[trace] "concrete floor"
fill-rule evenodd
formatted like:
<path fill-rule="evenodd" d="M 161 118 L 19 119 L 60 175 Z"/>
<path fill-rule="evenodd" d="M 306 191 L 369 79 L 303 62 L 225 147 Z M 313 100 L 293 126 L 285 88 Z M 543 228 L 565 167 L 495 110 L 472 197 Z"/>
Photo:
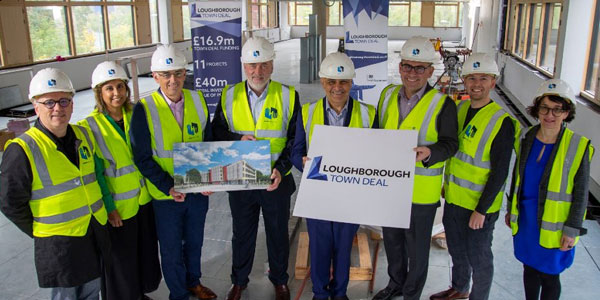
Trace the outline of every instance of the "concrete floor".
<path fill-rule="evenodd" d="M 49 299 L 49 290 L 38 288 L 33 261 L 33 242 L 0 214 L 0 300 Z M 210 196 L 210 205 L 205 227 L 205 237 L 202 258 L 202 283 L 211 288 L 223 300 L 230 285 L 231 255 L 231 216 L 226 194 L 222 192 Z M 562 299 L 597 299 L 600 294 L 600 226 L 594 221 L 586 221 L 584 226 L 589 230 L 588 235 L 582 237 L 576 249 L 577 254 L 573 266 L 561 275 L 562 285 Z M 495 257 L 495 273 L 490 299 L 524 299 L 522 282 L 522 266 L 513 256 L 512 240 L 509 229 L 499 220 L 494 231 L 493 249 Z M 313 102 L 323 96 L 319 83 L 307 84 L 299 84 L 299 40 L 291 40 L 276 44 L 277 55 L 273 78 L 287 84 L 295 85 L 300 94 L 302 103 Z M 243 299 L 261 300 L 274 299 L 274 291 L 266 275 L 268 271 L 264 227 L 260 222 L 256 255 L 248 289 L 245 291 Z M 450 284 L 450 273 L 451 261 L 446 250 L 431 246 L 430 263 L 428 278 L 421 299 L 428 299 L 429 295 L 447 288 Z M 306 231 L 304 222 L 295 218 L 290 221 L 291 243 L 289 265 L 289 273 L 291 277 L 289 284 L 292 294 L 292 299 L 312 299 L 310 279 L 306 283 L 303 292 L 299 294 L 303 281 L 293 278 L 298 236 L 291 233 L 296 226 L 298 231 Z M 371 255 L 378 255 L 374 286 L 375 292 L 387 285 L 387 259 L 381 242 L 378 253 L 374 253 L 376 241 L 370 240 Z M 72 121 L 75 122 L 87 116 L 93 107 L 93 97 L 90 90 L 77 93 Z M 392 83 L 400 82 L 397 72 L 398 54 L 393 52 L 401 48 L 402 42 L 393 41 L 389 43 L 389 63 L 388 74 Z M 368 294 L 369 281 L 351 281 L 348 290 L 349 299 L 369 299 L 373 296 Z M 149 78 L 140 78 L 140 88 L 142 93 L 156 89 L 156 84 Z M 168 290 L 162 281 L 159 290 L 149 295 L 154 299 L 168 299 Z M 329 40 L 327 44 L 327 53 L 337 49 L 337 40 Z M 300 174 L 294 170 L 294 175 L 298 184 Z"/>

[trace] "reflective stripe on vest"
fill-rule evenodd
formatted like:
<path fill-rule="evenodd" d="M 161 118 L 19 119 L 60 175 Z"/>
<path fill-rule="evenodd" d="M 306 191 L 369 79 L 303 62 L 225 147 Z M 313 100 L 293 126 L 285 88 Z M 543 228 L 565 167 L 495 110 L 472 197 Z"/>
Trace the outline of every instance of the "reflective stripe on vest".
<path fill-rule="evenodd" d="M 271 165 L 272 167 L 280 156 L 285 146 L 287 139 L 287 133 L 294 108 L 295 98 L 295 88 L 292 86 L 287 86 L 275 81 L 270 81 L 262 110 L 259 116 L 258 120 L 254 120 L 252 112 L 249 106 L 245 82 L 241 82 L 231 86 L 226 86 L 222 92 L 221 103 L 227 123 L 231 132 L 237 133 L 243 135 L 253 135 L 259 140 L 269 140 L 271 148 Z M 275 122 L 267 121 L 279 118 L 282 120 Z"/>
<path fill-rule="evenodd" d="M 437 134 L 436 121 L 439 114 L 444 103 L 446 95 L 434 89 L 429 90 L 417 103 L 413 109 L 408 114 L 405 119 L 402 119 L 400 112 L 398 96 L 402 86 L 400 85 L 390 85 L 383 90 L 378 104 L 379 120 L 380 128 L 391 129 L 418 130 L 418 146 L 426 146 L 431 145 L 437 142 Z M 438 202 L 441 196 L 441 192 L 444 162 L 439 162 L 427 168 L 426 169 L 422 162 L 416 162 L 415 168 L 414 190 L 420 192 L 413 194 L 413 204 L 434 204 Z"/>
<path fill-rule="evenodd" d="M 86 128 L 75 125 L 70 125 L 79 142 L 77 152 L 79 165 L 75 166 L 65 155 L 57 150 L 56 145 L 47 135 L 35 127 L 30 129 L 18 138 L 14 139 L 8 142 L 19 144 L 28 157 L 33 177 L 32 184 L 32 197 L 29 203 L 33 218 L 33 235 L 37 237 L 46 237 L 58 235 L 65 236 L 84 236 L 89 225 L 89 221 L 92 216 L 101 224 L 107 224 L 107 215 L 102 201 L 100 188 L 96 181 L 93 152 L 94 144 Z"/>
<path fill-rule="evenodd" d="M 204 98 L 200 91 L 193 91 L 182 89 L 184 105 L 183 112 L 183 120 L 181 125 L 178 124 L 166 101 L 159 92 L 155 92 L 151 95 L 141 100 L 146 110 L 148 126 L 149 126 L 152 143 L 153 158 L 161 168 L 172 176 L 174 172 L 173 159 L 173 144 L 181 142 L 200 142 L 204 140 L 203 133 L 207 124 L 208 114 Z M 150 194 L 153 199 L 162 200 L 168 200 L 173 199 L 170 195 L 166 195 L 162 192 L 148 180 L 146 180 L 146 185 Z"/>
<path fill-rule="evenodd" d="M 324 125 L 325 111 L 323 108 L 323 103 L 324 99 L 322 99 L 310 104 L 305 104 L 302 109 L 303 113 L 303 119 L 307 149 L 308 150 L 312 137 L 313 129 L 315 125 Z M 361 128 L 370 128 L 375 118 L 375 108 L 368 104 L 362 103 L 357 100 L 351 99 L 353 102 L 353 108 L 351 112 L 349 112 L 351 118 L 348 127 Z M 360 118 L 360 127 L 359 125 L 358 118 Z"/>
<path fill-rule="evenodd" d="M 103 160 L 105 167 L 104 175 L 109 189 L 115 202 L 115 205 L 122 219 L 126 220 L 136 215 L 138 211 L 139 205 L 143 205 L 151 201 L 142 176 L 134 165 L 129 139 L 123 140 L 121 136 L 104 114 L 95 111 L 80 124 L 89 126 L 96 140 L 99 150 L 98 156 Z M 123 109 L 124 130 L 128 132 L 130 115 Z M 110 148 L 107 140 L 107 138 L 110 143 Z M 111 153 L 112 148 L 115 154 Z"/>
<path fill-rule="evenodd" d="M 497 103 L 491 102 L 477 111 L 469 123 L 465 124 L 471 101 L 467 100 L 458 104 L 459 146 L 457 153 L 446 162 L 446 173 L 444 187 L 447 202 L 471 210 L 475 210 L 488 179 L 491 171 L 490 154 L 491 145 L 506 118 L 511 118 Z M 505 185 L 505 181 L 494 198 L 492 205 L 488 208 L 487 213 L 497 212 L 501 207 Z M 515 133 L 520 132 L 517 126 Z"/>
<path fill-rule="evenodd" d="M 589 152 L 590 160 L 594 153 L 594 149 L 587 138 L 577 134 L 565 127 L 560 142 L 553 147 L 559 147 L 553 150 L 556 154 L 552 166 L 548 183 L 547 195 L 544 204 L 544 209 L 540 226 L 540 235 L 539 242 L 542 247 L 554 249 L 561 247 L 562 230 L 570 212 L 575 173 L 579 170 L 584 155 L 587 149 Z M 515 192 L 512 199 L 510 220 L 513 236 L 518 232 L 518 218 L 519 214 L 518 209 L 518 202 L 520 199 L 520 182 L 522 174 L 518 171 L 516 176 L 515 187 Z M 575 245 L 578 241 L 580 237 L 575 237 Z M 526 159 L 526 157 L 519 157 L 519 159 Z"/>

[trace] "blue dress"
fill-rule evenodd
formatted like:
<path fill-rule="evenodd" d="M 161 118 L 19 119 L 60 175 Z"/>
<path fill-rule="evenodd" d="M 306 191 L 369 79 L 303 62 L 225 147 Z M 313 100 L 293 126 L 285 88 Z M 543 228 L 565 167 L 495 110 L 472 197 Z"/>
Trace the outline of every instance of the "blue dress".
<path fill-rule="evenodd" d="M 533 144 L 527 160 L 523 175 L 521 196 L 519 200 L 519 229 L 513 240 L 515 257 L 524 264 L 544 273 L 554 275 L 559 274 L 567 268 L 573 263 L 575 248 L 564 252 L 559 249 L 550 249 L 542 247 L 539 243 L 540 235 L 540 229 L 537 221 L 539 185 L 541 178 L 553 148 L 555 144 L 544 144 L 536 138 Z M 545 150 L 539 162 L 536 161 L 540 152 L 545 145 Z"/>

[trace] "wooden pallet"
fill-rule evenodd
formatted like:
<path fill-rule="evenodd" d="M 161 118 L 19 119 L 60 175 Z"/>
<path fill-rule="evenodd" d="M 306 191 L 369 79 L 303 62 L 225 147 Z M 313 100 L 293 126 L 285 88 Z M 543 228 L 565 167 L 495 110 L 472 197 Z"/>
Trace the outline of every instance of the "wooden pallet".
<path fill-rule="evenodd" d="M 350 280 L 371 280 L 373 273 L 372 263 L 367 236 L 365 233 L 357 233 L 354 240 L 353 245 L 358 247 L 359 259 L 359 267 L 350 266 Z M 295 279 L 304 279 L 307 275 L 309 267 L 309 238 L 307 232 L 301 232 L 299 236 L 295 268 Z"/>

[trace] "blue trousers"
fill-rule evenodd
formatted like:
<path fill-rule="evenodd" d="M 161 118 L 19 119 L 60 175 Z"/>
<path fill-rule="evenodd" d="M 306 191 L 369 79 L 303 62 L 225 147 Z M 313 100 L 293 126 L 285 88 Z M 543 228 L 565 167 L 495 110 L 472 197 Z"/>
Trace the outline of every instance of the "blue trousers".
<path fill-rule="evenodd" d="M 51 300 L 100 300 L 99 292 L 100 293 L 101 282 L 100 277 L 89 282 L 83 284 L 79 286 L 66 288 L 62 287 L 56 287 L 51 289 Z"/>
<path fill-rule="evenodd" d="M 347 288 L 349 281 L 349 275 L 351 260 L 351 254 L 353 239 L 360 225 L 313 219 L 306 219 L 309 238 L 309 243 L 311 274 L 311 278 L 313 285 L 313 292 L 316 299 L 327 299 L 330 297 L 342 297 L 346 295 Z M 330 266 L 333 266 L 333 277 L 330 281 Z"/>
<path fill-rule="evenodd" d="M 172 200 L 153 200 L 157 235 L 160 246 L 160 250 L 162 270 L 165 282 L 170 291 L 169 300 L 175 300 L 188 299 L 189 295 L 187 288 L 194 287 L 200 283 L 201 271 L 201 250 L 203 243 L 205 219 L 208 208 L 208 197 L 199 194 L 187 194 L 184 202 L 176 202 Z"/>

